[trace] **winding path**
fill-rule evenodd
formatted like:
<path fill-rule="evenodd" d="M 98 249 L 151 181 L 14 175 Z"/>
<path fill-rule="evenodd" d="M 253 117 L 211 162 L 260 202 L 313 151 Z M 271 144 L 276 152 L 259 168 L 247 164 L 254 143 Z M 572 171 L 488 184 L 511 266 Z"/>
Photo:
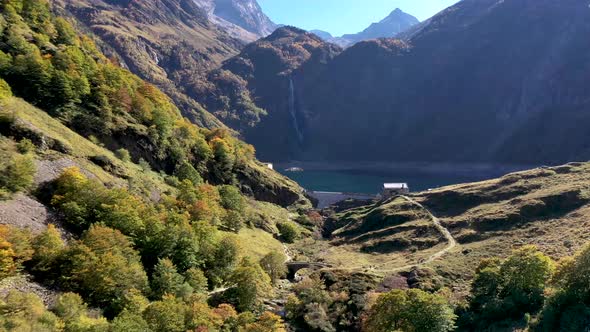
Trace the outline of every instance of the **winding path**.
<path fill-rule="evenodd" d="M 450 231 L 441 224 L 439 219 L 435 216 L 426 208 L 422 204 L 407 196 L 400 196 L 412 204 L 424 210 L 429 216 L 440 233 L 444 236 L 448 243 L 448 245 L 442 250 L 430 256 L 424 261 L 419 264 L 421 265 L 428 264 L 444 255 L 455 247 L 456 247 L 457 243 Z"/>
<path fill-rule="evenodd" d="M 407 196 L 401 195 L 400 197 L 406 200 L 410 203 L 418 207 L 426 212 L 439 232 L 443 235 L 447 242 L 447 246 L 441 250 L 416 263 L 403 266 L 392 269 L 375 269 L 374 272 L 379 273 L 394 273 L 410 269 L 414 267 L 422 266 L 430 263 L 443 256 L 458 245 L 450 231 L 441 224 L 439 219 L 435 216 L 425 207 L 422 204 Z M 356 270 L 364 270 L 367 268 L 363 266 L 364 267 L 348 268 L 333 268 L 330 270 L 347 270 L 351 271 Z"/>

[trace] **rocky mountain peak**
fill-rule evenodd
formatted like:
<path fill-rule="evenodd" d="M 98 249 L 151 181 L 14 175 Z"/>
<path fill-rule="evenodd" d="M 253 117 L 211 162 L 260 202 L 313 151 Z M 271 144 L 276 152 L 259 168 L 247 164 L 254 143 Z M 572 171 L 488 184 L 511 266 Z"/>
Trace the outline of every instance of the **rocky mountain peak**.
<path fill-rule="evenodd" d="M 271 34 L 278 26 L 264 13 L 256 0 L 192 0 L 207 12 L 211 21 L 220 26 L 235 36 L 246 41 L 251 41 Z"/>
<path fill-rule="evenodd" d="M 355 34 L 346 34 L 340 37 L 334 37 L 330 34 L 321 30 L 312 30 L 311 32 L 328 42 L 334 43 L 342 47 L 348 47 L 361 41 L 380 38 L 390 38 L 395 37 L 420 23 L 418 19 L 411 15 L 406 13 L 397 7 L 386 17 L 380 21 L 372 24 L 364 30 Z"/>

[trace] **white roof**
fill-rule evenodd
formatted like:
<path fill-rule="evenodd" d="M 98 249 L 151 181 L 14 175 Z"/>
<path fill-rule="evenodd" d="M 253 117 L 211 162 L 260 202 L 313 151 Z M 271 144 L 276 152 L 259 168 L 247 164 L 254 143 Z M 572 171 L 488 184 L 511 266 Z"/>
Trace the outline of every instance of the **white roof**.
<path fill-rule="evenodd" d="M 406 183 L 384 183 L 383 187 L 385 188 L 383 189 L 403 189 L 408 188 L 408 184 Z"/>

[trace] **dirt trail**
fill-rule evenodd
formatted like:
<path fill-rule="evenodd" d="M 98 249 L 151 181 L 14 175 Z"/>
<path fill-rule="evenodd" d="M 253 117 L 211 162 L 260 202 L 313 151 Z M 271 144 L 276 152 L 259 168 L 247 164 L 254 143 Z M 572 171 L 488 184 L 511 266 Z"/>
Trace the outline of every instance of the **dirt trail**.
<path fill-rule="evenodd" d="M 426 212 L 439 232 L 443 235 L 447 242 L 447 246 L 441 250 L 416 263 L 403 266 L 392 269 L 375 269 L 369 271 L 376 275 L 386 273 L 394 273 L 425 265 L 430 263 L 443 256 L 458 245 L 450 231 L 441 224 L 439 219 L 435 216 L 425 207 L 422 204 L 407 196 L 399 196 L 410 203 L 418 207 Z M 366 271 L 368 267 L 362 266 L 363 267 L 345 268 L 339 268 L 323 269 L 326 270 L 337 270 L 360 271 Z"/>
<path fill-rule="evenodd" d="M 428 264 L 444 255 L 455 247 L 456 247 L 457 243 L 450 231 L 441 224 L 439 219 L 435 216 L 426 208 L 423 205 L 411 198 L 406 196 L 400 196 L 409 202 L 422 209 L 429 215 L 435 226 L 438 230 L 445 238 L 447 240 L 448 244 L 444 249 L 434 254 L 429 257 L 424 261 L 419 264 L 421 265 Z"/>

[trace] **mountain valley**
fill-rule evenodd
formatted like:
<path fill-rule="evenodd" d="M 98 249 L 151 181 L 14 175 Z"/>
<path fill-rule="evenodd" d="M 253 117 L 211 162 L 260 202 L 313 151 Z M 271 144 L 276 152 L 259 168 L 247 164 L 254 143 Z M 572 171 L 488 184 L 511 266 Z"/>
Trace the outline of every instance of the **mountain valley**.
<path fill-rule="evenodd" d="M 590 12 L 582 0 L 464 0 L 423 22 L 398 9 L 360 33 L 336 38 L 321 31 L 310 32 L 271 21 L 256 0 L 6 0 L 0 4 L 0 331 L 184 332 L 393 331 L 415 332 L 480 331 L 584 331 L 590 327 L 590 157 L 586 125 L 589 120 Z M 364 193 L 367 199 L 346 199 L 319 209 L 313 193 L 283 174 L 283 165 L 328 165 L 356 170 L 355 165 L 398 165 L 444 171 L 460 180 L 458 165 L 483 165 L 494 172 L 483 181 L 427 186 L 427 190 Z M 515 165 L 530 165 L 529 169 L 496 176 Z M 307 172 L 303 167 L 289 167 L 291 172 Z M 355 194 L 339 188 L 340 197 Z"/>

